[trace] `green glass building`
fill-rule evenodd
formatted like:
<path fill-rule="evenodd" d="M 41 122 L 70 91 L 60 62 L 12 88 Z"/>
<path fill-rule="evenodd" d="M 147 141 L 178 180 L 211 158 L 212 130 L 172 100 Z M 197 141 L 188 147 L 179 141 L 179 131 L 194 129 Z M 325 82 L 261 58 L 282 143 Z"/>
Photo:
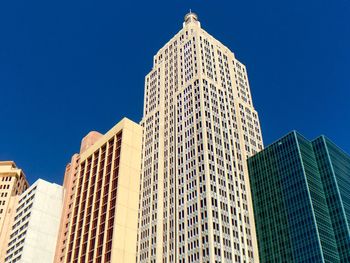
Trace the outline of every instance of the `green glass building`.
<path fill-rule="evenodd" d="M 322 135 L 313 141 L 309 141 L 297 132 L 293 131 L 254 156 L 248 159 L 249 170 L 260 259 L 261 262 L 350 262 L 350 233 L 349 229 L 350 209 L 350 157 L 333 143 Z"/>

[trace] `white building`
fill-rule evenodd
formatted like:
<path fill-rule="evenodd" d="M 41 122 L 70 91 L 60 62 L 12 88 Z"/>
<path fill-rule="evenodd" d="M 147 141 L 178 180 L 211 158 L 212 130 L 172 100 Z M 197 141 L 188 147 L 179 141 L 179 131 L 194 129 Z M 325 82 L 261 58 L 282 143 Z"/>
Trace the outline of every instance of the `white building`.
<path fill-rule="evenodd" d="M 39 179 L 21 195 L 19 199 L 7 249 L 5 259 L 5 263 L 12 263 L 16 262 L 27 263 L 48 263 L 53 261 L 55 250 L 60 219 L 62 208 L 63 194 L 63 190 L 62 186 Z"/>
<path fill-rule="evenodd" d="M 257 112 L 253 106 L 246 68 L 227 47 L 203 30 L 196 14 L 190 13 L 185 16 L 182 29 L 154 55 L 152 71 L 145 77 L 145 93 L 143 118 L 141 123 L 144 128 L 138 242 L 137 262 L 187 262 L 259 262 L 258 252 L 246 159 L 263 148 L 260 126 Z"/>

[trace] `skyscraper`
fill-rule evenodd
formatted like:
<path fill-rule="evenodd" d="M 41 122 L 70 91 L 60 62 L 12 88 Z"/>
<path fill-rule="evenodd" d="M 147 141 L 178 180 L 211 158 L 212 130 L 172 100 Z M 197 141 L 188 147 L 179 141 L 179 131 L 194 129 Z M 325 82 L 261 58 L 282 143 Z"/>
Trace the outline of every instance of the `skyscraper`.
<path fill-rule="evenodd" d="M 96 132 L 91 133 L 83 139 L 80 154 L 73 156 L 72 163 L 66 168 L 66 174 L 68 194 L 65 195 L 65 204 L 62 219 L 65 224 L 61 226 L 55 258 L 55 262 L 78 263 L 124 262 L 129 263 L 135 262 L 136 255 L 137 221 L 140 179 L 142 130 L 141 126 L 125 118 L 103 135 Z"/>
<path fill-rule="evenodd" d="M 63 189 L 61 185 L 54 184 L 38 179 L 32 186 L 22 193 L 15 209 L 15 216 L 11 228 L 11 234 L 8 244 L 0 244 L 7 247 L 4 263 L 24 262 L 29 263 L 43 263 L 52 262 L 54 257 L 63 200 Z"/>
<path fill-rule="evenodd" d="M 348 225 L 349 220 L 350 170 L 350 157 L 326 138 L 322 136 L 310 142 L 298 133 L 293 131 L 254 156 L 248 159 L 248 163 L 250 176 L 260 257 L 261 262 L 350 262 L 350 233 Z"/>
<path fill-rule="evenodd" d="M 137 262 L 259 262 L 246 159 L 263 148 L 258 115 L 253 106 L 246 68 L 229 49 L 202 29 L 196 13 L 189 13 L 185 17 L 182 29 L 158 51 L 153 60 L 153 68 L 145 78 L 144 112 L 141 123 L 144 129 L 143 138 L 141 183 Z"/>
<path fill-rule="evenodd" d="M 15 209 L 18 201 L 19 195 L 27 189 L 29 185 L 23 172 L 21 169 L 19 169 L 13 161 L 1 161 L 0 164 L 0 262 L 4 262 L 6 251 L 8 241 L 15 212 Z"/>
<path fill-rule="evenodd" d="M 326 199 L 329 210 L 339 255 L 340 262 L 350 262 L 350 156 L 341 149 L 326 137 L 321 136 L 312 141 L 312 143 L 323 185 L 325 191 Z"/>

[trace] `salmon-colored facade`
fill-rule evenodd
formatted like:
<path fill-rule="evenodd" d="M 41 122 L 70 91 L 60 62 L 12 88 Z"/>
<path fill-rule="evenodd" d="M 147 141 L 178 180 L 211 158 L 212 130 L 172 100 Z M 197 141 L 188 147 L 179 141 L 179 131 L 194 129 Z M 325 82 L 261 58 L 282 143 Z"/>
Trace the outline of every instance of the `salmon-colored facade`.
<path fill-rule="evenodd" d="M 68 233 L 69 228 L 71 219 L 72 208 L 73 204 L 77 178 L 78 169 L 80 161 L 80 154 L 86 150 L 96 142 L 96 141 L 103 135 L 95 131 L 91 131 L 88 135 L 83 138 L 81 144 L 80 152 L 78 155 L 77 153 L 72 156 L 71 161 L 66 167 L 64 176 L 64 180 L 63 185 L 65 194 L 63 207 L 60 226 L 59 231 L 55 255 L 54 262 L 59 263 L 64 262 Z"/>

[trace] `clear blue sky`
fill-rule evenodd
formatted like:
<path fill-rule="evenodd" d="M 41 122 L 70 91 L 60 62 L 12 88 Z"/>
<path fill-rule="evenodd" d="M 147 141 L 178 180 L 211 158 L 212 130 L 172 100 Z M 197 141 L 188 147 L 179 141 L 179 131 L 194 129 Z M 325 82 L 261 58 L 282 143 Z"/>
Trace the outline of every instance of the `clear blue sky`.
<path fill-rule="evenodd" d="M 14 160 L 25 172 L 31 184 L 39 177 L 61 184 L 66 163 L 70 160 L 71 155 L 79 150 L 80 140 L 91 130 L 97 130 L 104 133 L 124 116 L 138 122 L 142 117 L 144 77 L 152 67 L 153 55 L 182 27 L 183 17 L 190 8 L 198 14 L 203 28 L 231 49 L 239 60 L 247 66 L 254 104 L 259 113 L 265 145 L 269 144 L 294 128 L 310 139 L 323 133 L 346 151 L 350 153 L 350 111 L 349 107 L 350 91 L 350 0 L 240 1 L 195 1 L 191 0 L 157 1 L 60 1 L 16 0 L 0 2 L 0 160 Z"/>

